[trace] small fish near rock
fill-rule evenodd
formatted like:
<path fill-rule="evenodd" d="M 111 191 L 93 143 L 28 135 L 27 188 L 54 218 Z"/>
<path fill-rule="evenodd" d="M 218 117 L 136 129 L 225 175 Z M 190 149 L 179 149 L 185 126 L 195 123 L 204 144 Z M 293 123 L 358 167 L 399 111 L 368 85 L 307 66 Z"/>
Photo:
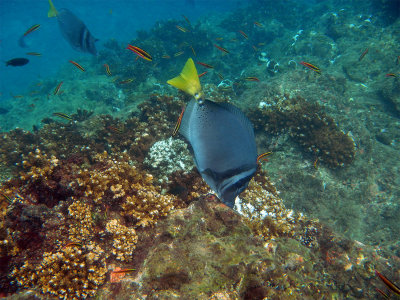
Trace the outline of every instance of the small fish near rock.
<path fill-rule="evenodd" d="M 16 58 L 9 60 L 6 62 L 6 66 L 23 66 L 27 64 L 28 62 L 29 64 L 29 59 L 23 58 Z"/>

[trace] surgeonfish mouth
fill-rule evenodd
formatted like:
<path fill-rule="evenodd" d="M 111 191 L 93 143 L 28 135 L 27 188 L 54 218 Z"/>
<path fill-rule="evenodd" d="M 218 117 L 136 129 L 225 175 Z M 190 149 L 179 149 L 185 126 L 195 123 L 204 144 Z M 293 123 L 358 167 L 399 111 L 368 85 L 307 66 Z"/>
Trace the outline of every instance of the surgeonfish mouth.
<path fill-rule="evenodd" d="M 67 9 L 61 9 L 57 14 L 57 18 L 59 26 L 63 36 L 69 43 L 73 48 L 79 51 L 86 52 L 96 55 L 97 53 L 95 43 L 97 40 L 90 32 L 84 23 L 69 10 Z"/>

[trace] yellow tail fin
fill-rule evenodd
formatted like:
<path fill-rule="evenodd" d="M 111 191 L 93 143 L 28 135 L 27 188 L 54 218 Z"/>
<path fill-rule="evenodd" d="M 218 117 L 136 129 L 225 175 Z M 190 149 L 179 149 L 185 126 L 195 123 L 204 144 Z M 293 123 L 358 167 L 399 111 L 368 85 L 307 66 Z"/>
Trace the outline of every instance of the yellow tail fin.
<path fill-rule="evenodd" d="M 48 16 L 49 18 L 54 17 L 56 17 L 58 14 L 58 12 L 53 4 L 51 0 L 48 0 L 50 8 L 49 7 Z"/>
<path fill-rule="evenodd" d="M 193 96 L 196 100 L 200 100 L 203 96 L 197 70 L 192 59 L 190 57 L 186 63 L 179 76 L 176 77 L 167 81 L 167 83 Z"/>

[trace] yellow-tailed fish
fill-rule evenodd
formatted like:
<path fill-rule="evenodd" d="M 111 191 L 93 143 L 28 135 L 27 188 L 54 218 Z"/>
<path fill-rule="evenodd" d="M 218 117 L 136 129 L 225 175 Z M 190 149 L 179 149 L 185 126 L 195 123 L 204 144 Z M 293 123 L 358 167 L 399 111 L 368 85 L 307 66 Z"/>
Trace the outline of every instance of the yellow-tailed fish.
<path fill-rule="evenodd" d="M 49 18 L 53 17 L 57 17 L 58 13 L 58 12 L 54 6 L 51 0 L 48 0 L 50 8 L 49 7 L 48 16 Z"/>

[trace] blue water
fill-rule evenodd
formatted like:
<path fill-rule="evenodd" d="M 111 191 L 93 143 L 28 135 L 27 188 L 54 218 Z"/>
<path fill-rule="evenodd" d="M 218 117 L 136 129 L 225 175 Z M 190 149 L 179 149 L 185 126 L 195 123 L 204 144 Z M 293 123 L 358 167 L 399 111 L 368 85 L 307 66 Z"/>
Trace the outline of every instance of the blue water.
<path fill-rule="evenodd" d="M 60 66 L 83 55 L 91 55 L 78 52 L 72 49 L 62 36 L 55 18 L 48 18 L 47 14 L 49 7 L 47 0 L 0 0 L 0 58 L 1 62 L 0 69 L 0 102 L 9 99 L 11 95 L 23 94 L 32 85 L 42 78 L 48 78 L 55 74 Z M 156 21 L 171 19 L 182 19 L 182 13 L 194 22 L 198 18 L 206 14 L 236 9 L 239 5 L 246 4 L 236 0 L 215 1 L 209 0 L 196 1 L 182 0 L 144 0 L 140 1 L 118 0 L 114 1 L 102 0 L 83 1 L 71 0 L 53 0 L 56 9 L 68 8 L 84 22 L 94 36 L 100 40 L 97 44 L 97 49 L 101 50 L 103 43 L 112 38 L 123 44 L 127 44 L 131 40 L 135 38 L 137 30 L 146 30 L 152 27 Z M 3 62 L 16 57 L 26 57 L 31 61 L 28 65 L 21 67 L 5 67 Z M 23 33 L 34 24 L 41 24 L 40 28 L 26 37 L 27 48 L 21 48 L 18 44 L 18 40 Z M 38 52 L 43 55 L 39 57 L 26 55 L 25 52 Z"/>

